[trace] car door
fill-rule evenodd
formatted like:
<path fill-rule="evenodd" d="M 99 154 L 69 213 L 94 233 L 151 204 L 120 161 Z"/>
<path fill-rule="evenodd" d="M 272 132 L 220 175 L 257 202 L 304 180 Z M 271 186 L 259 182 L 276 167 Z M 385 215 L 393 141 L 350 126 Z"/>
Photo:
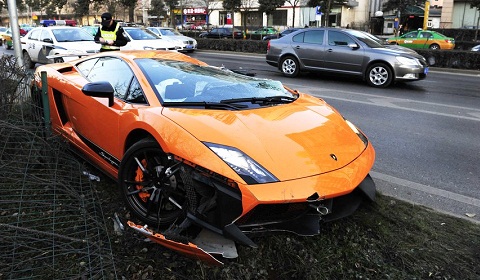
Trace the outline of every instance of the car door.
<path fill-rule="evenodd" d="M 324 67 L 324 61 L 325 51 L 324 38 L 325 30 L 308 30 L 292 37 L 291 47 L 299 58 L 306 68 L 315 69 L 319 69 Z"/>
<path fill-rule="evenodd" d="M 129 66 L 121 59 L 109 57 L 104 58 L 88 60 L 78 65 L 78 68 L 90 82 L 108 81 L 114 89 L 114 102 L 113 106 L 109 107 L 107 98 L 102 98 L 92 97 L 81 94 L 72 97 L 69 101 L 69 112 L 75 132 L 80 135 L 84 142 L 99 150 L 102 157 L 113 163 L 112 156 L 119 160 L 122 154 L 122 150 L 119 144 L 119 120 L 123 114 L 128 112 L 132 107 L 131 103 L 125 102 L 125 99 L 134 84 L 139 87 L 138 82 L 134 83 L 134 75 Z M 133 98 L 137 98 L 138 94 L 137 95 Z"/>
<path fill-rule="evenodd" d="M 25 49 L 28 53 L 31 58 L 32 61 L 38 61 L 38 57 L 39 53 L 41 50 L 41 46 L 38 41 L 42 32 L 42 29 L 35 29 L 30 33 L 26 39 Z"/>
<path fill-rule="evenodd" d="M 40 63 L 45 64 L 49 63 L 49 60 L 47 58 L 50 52 L 53 48 L 54 43 L 54 39 L 53 35 L 50 31 L 46 29 L 42 29 L 37 45 L 38 50 L 36 60 L 32 57 L 32 61 L 33 60 Z"/>
<path fill-rule="evenodd" d="M 364 58 L 364 49 L 349 35 L 340 31 L 328 30 L 327 35 L 327 45 L 325 53 L 325 68 L 332 71 L 351 73 L 357 74 L 362 73 L 362 66 Z M 359 47 L 351 48 L 352 44 L 355 44 Z"/>
<path fill-rule="evenodd" d="M 399 45 L 411 48 L 416 48 L 418 33 L 418 31 L 412 31 L 410 32 L 405 34 L 401 36 L 399 40 L 397 42 Z"/>

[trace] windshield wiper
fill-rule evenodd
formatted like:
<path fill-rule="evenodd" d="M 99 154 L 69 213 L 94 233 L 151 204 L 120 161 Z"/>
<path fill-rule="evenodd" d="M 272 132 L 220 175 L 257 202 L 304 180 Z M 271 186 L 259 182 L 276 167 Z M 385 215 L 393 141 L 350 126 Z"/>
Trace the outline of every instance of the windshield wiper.
<path fill-rule="evenodd" d="M 162 105 L 165 107 L 196 107 L 200 106 L 206 109 L 225 109 L 238 110 L 249 107 L 245 105 L 234 105 L 222 103 L 214 102 L 207 102 L 203 101 L 205 102 L 164 102 Z"/>
<path fill-rule="evenodd" d="M 271 96 L 269 97 L 258 97 L 238 98 L 221 100 L 220 103 L 226 104 L 239 103 L 246 102 L 250 102 L 253 104 L 259 103 L 262 104 L 279 104 L 290 103 L 296 100 L 299 97 L 279 96 Z"/>

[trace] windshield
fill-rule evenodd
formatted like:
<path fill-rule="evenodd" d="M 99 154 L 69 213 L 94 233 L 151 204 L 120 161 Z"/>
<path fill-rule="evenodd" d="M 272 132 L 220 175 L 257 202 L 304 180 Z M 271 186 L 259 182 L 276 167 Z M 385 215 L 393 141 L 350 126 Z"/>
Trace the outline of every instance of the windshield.
<path fill-rule="evenodd" d="M 124 29 L 133 40 L 150 40 L 159 39 L 159 38 L 156 34 L 149 30 L 142 29 L 136 28 L 124 28 Z"/>
<path fill-rule="evenodd" d="M 182 35 L 181 33 L 175 30 L 171 29 L 161 29 L 159 30 L 162 35 L 169 36 Z"/>
<path fill-rule="evenodd" d="M 370 34 L 365 32 L 351 29 L 347 29 L 346 32 L 354 36 L 359 40 L 366 44 L 368 46 L 372 48 L 375 48 L 384 47 L 384 45 L 383 43 L 378 41 L 378 39 L 374 38 L 371 37 L 374 36 Z"/>
<path fill-rule="evenodd" d="M 163 103 L 170 102 L 190 103 L 195 102 L 222 103 L 236 102 L 240 99 L 249 99 L 273 97 L 290 99 L 296 97 L 284 88 L 281 82 L 267 79 L 261 79 L 240 74 L 218 67 L 194 65 L 188 62 L 144 58 L 134 60 L 140 67 L 159 97 Z"/>
<path fill-rule="evenodd" d="M 52 32 L 57 42 L 67 42 L 86 41 L 94 41 L 94 37 L 90 34 L 84 30 L 80 28 L 66 28 L 64 29 L 52 29 Z"/>

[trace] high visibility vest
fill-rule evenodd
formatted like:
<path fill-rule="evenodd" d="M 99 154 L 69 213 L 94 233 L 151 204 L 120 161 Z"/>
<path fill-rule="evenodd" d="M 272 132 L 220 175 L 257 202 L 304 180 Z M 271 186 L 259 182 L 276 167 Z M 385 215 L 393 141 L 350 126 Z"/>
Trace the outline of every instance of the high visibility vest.
<path fill-rule="evenodd" d="M 102 37 L 106 40 L 110 40 L 115 41 L 116 39 L 116 34 L 120 26 L 117 22 L 116 27 L 114 31 L 99 30 L 101 31 L 101 37 Z M 102 45 L 101 48 L 107 50 L 119 50 L 120 48 L 119 46 L 107 45 Z"/>

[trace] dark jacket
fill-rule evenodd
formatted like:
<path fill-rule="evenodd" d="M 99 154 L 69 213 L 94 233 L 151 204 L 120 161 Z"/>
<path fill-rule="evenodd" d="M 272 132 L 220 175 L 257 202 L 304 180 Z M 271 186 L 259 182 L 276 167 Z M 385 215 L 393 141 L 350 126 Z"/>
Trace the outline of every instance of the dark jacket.
<path fill-rule="evenodd" d="M 125 32 L 123 28 L 121 27 L 120 26 L 116 33 L 116 39 L 114 42 L 113 46 L 119 46 L 117 47 L 125 46 L 129 41 L 124 32 Z M 99 27 L 97 32 L 94 38 L 95 42 L 100 43 L 99 38 L 100 40 L 101 34 L 101 30 L 110 31 L 114 31 L 118 22 L 114 20 L 112 25 L 108 27 Z"/>

